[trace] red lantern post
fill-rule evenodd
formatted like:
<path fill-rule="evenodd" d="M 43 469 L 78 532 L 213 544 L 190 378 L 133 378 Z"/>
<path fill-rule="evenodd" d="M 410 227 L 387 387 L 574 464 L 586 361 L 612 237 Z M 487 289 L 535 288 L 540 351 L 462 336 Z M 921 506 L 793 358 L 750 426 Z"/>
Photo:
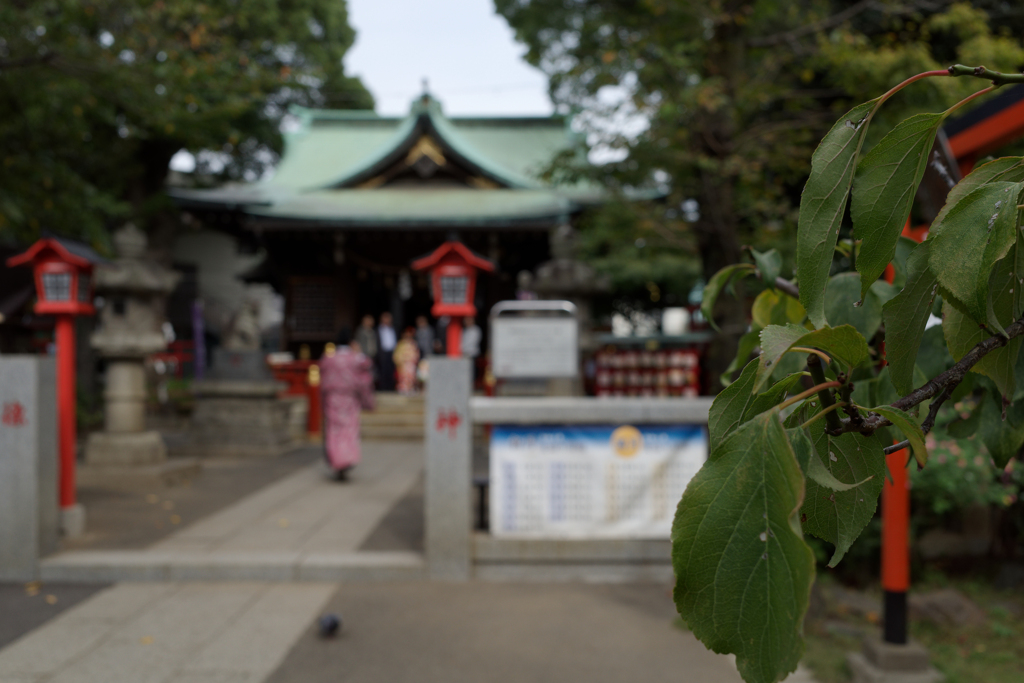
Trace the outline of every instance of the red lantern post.
<path fill-rule="evenodd" d="M 474 253 L 460 242 L 450 239 L 429 255 L 413 262 L 411 267 L 416 271 L 429 270 L 434 302 L 431 312 L 435 317 L 450 316 L 451 320 L 447 329 L 446 348 L 448 357 L 461 357 L 461 345 L 462 317 L 475 315 L 477 311 L 474 302 L 477 271 L 493 272 L 496 266 L 490 261 Z"/>
<path fill-rule="evenodd" d="M 77 509 L 75 488 L 76 402 L 76 352 L 74 315 L 94 315 L 91 273 L 95 264 L 101 260 L 92 250 L 81 244 L 54 237 L 44 237 L 22 254 L 10 258 L 7 262 L 8 266 L 32 265 L 36 284 L 37 300 L 35 312 L 41 315 L 54 315 L 56 319 L 55 339 L 57 360 L 57 403 L 60 470 L 59 475 L 59 495 L 64 531 L 70 535 L 80 533 L 84 524 L 84 515 Z"/>

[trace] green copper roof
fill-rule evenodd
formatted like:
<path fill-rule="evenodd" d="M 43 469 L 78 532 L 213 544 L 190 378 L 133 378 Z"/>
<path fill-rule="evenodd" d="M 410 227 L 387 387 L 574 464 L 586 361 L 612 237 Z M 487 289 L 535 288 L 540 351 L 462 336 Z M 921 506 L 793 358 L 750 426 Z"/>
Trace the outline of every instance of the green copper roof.
<path fill-rule="evenodd" d="M 602 202 L 601 190 L 587 185 L 553 186 L 539 179 L 541 173 L 557 154 L 577 143 L 565 117 L 447 118 L 435 100 L 426 95 L 415 101 L 407 118 L 388 118 L 366 111 L 292 109 L 299 123 L 294 131 L 285 134 L 285 150 L 271 179 L 254 183 L 235 183 L 208 190 L 172 188 L 168 192 L 184 205 L 196 208 L 241 210 L 259 220 L 282 224 L 311 222 L 341 226 L 484 224 L 564 220 L 585 205 Z M 442 152 L 444 162 L 463 170 L 465 180 L 389 184 L 389 169 L 409 169 L 407 155 L 425 137 Z"/>
<path fill-rule="evenodd" d="M 300 122 L 300 129 L 286 135 L 284 156 L 269 184 L 299 189 L 336 187 L 356 180 L 412 144 L 426 126 L 447 149 L 500 184 L 518 188 L 543 187 L 537 177 L 558 152 L 575 142 L 564 117 L 474 118 L 449 118 L 444 116 L 438 103 L 431 99 L 421 99 L 414 102 L 410 115 L 402 119 L 379 117 L 371 112 L 330 111 L 299 108 L 292 109 Z"/>
<path fill-rule="evenodd" d="M 506 223 L 510 221 L 525 221 L 546 219 L 564 220 L 579 207 L 567 197 L 550 189 L 531 189 L 413 188 L 381 188 L 376 190 L 345 189 L 312 191 L 269 206 L 252 207 L 247 211 L 252 216 L 300 221 L 365 224 L 409 225 L 414 224 L 428 225 Z"/>

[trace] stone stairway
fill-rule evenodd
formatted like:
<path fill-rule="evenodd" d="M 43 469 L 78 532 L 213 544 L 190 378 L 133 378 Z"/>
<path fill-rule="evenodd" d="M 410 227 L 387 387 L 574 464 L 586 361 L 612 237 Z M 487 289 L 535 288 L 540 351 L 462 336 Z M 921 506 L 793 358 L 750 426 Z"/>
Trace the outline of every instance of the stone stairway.
<path fill-rule="evenodd" d="M 424 400 L 422 396 L 406 396 L 390 393 L 376 393 L 377 409 L 371 412 L 362 412 L 361 417 L 361 438 L 368 440 L 422 440 L 424 436 Z"/>

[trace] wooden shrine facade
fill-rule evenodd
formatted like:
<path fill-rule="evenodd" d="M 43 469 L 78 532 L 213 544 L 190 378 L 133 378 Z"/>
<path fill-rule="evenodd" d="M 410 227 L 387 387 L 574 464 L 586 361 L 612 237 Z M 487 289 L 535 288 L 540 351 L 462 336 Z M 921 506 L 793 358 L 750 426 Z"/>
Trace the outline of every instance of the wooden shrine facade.
<path fill-rule="evenodd" d="M 553 185 L 540 179 L 556 155 L 573 149 L 577 142 L 564 117 L 446 118 L 437 102 L 426 94 L 414 102 L 410 115 L 402 119 L 381 117 L 371 112 L 295 109 L 299 129 L 285 136 L 285 152 L 272 180 L 207 190 L 174 188 L 170 192 L 182 208 L 208 225 L 225 229 L 264 251 L 267 258 L 245 278 L 271 283 L 286 299 L 283 347 L 293 350 L 303 343 L 315 347 L 332 339 L 342 326 L 355 327 L 362 315 L 391 311 L 398 326 L 412 325 L 415 316 L 428 314 L 431 302 L 426 277 L 410 272 L 411 261 L 430 252 L 454 234 L 471 249 L 497 263 L 499 272 L 481 276 L 475 301 L 482 312 L 501 299 L 515 298 L 516 275 L 549 259 L 548 233 L 604 199 L 600 191 L 587 185 Z"/>

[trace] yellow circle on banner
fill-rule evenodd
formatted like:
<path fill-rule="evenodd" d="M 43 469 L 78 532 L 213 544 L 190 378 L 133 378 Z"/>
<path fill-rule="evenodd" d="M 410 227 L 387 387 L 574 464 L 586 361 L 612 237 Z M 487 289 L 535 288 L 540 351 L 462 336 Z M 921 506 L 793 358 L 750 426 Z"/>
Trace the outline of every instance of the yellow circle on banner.
<path fill-rule="evenodd" d="M 643 437 L 641 433 L 637 428 L 626 425 L 618 428 L 613 431 L 611 438 L 611 446 L 613 451 L 619 456 L 628 458 L 634 456 L 642 450 L 643 444 Z"/>

